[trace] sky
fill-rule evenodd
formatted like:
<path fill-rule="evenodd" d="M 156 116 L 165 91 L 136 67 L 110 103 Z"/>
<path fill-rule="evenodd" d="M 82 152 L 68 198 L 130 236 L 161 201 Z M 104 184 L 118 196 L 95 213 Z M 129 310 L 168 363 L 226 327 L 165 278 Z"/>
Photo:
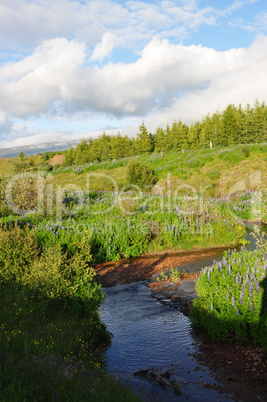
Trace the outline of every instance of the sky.
<path fill-rule="evenodd" d="M 221 111 L 229 104 L 253 105 L 256 99 L 267 102 L 267 9 L 266 0 L 177 0 L 147 1 L 90 0 L 0 0 L 0 149 L 21 146 L 35 146 L 48 143 L 70 143 L 84 138 L 97 137 L 103 133 L 135 136 L 142 121 L 152 133 L 159 126 L 165 127 L 180 119 L 188 125 L 203 118 L 205 114 Z"/>

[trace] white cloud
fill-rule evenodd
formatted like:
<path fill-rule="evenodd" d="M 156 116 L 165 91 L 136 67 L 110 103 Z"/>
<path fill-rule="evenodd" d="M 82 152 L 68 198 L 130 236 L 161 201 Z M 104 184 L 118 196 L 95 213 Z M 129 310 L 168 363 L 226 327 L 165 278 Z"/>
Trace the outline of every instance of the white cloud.
<path fill-rule="evenodd" d="M 85 42 L 89 46 L 93 47 L 100 43 L 104 35 L 108 33 L 113 35 L 118 39 L 124 38 L 123 46 L 130 47 L 142 47 L 150 41 L 156 33 L 167 36 L 178 35 L 179 40 L 188 35 L 191 30 L 195 30 L 203 25 L 215 25 L 219 18 L 248 3 L 247 1 L 234 2 L 232 6 L 221 10 L 213 6 L 201 8 L 196 1 L 182 1 L 164 0 L 148 3 L 141 1 L 127 1 L 120 4 L 114 0 L 92 0 L 84 2 L 68 0 L 41 0 L 37 2 L 32 0 L 2 0 L 0 6 L 0 38 L 2 49 L 9 50 L 19 49 L 29 51 L 41 42 L 52 39 L 58 36 Z"/>
<path fill-rule="evenodd" d="M 70 92 L 75 92 L 75 83 L 79 78 L 80 69 L 85 57 L 84 45 L 76 42 L 68 41 L 63 38 L 57 38 L 43 43 L 42 43 L 31 56 L 29 56 L 18 62 L 8 63 L 0 68 L 0 86 L 2 95 L 0 101 L 0 107 L 7 112 L 19 116 L 27 116 L 47 111 L 53 102 L 59 99 L 67 100 L 76 95 Z"/>
<path fill-rule="evenodd" d="M 55 102 L 61 101 L 62 112 L 71 113 L 82 110 L 91 110 L 119 116 L 128 115 L 135 115 L 144 116 L 155 108 L 168 107 L 179 92 L 192 91 L 208 86 L 217 77 L 239 67 L 243 61 L 243 49 L 220 52 L 200 46 L 187 46 L 170 44 L 168 40 L 153 39 L 143 50 L 140 57 L 136 63 L 127 64 L 119 63 L 110 63 L 101 68 L 94 66 L 84 66 L 83 63 L 86 58 L 86 49 L 84 45 L 74 41 L 68 41 L 62 37 L 46 42 L 39 46 L 33 54 L 16 63 L 10 63 L 0 69 L 0 87 L 2 95 L 0 102 L 0 106 L 5 112 L 10 113 L 18 117 L 25 117 L 35 114 L 52 112 L 55 107 Z"/>
<path fill-rule="evenodd" d="M 94 49 L 93 53 L 90 59 L 91 60 L 93 61 L 98 60 L 102 61 L 104 57 L 105 57 L 111 53 L 114 47 L 115 43 L 115 37 L 112 33 L 108 32 L 105 35 L 104 33 L 101 43 L 97 44 Z"/>

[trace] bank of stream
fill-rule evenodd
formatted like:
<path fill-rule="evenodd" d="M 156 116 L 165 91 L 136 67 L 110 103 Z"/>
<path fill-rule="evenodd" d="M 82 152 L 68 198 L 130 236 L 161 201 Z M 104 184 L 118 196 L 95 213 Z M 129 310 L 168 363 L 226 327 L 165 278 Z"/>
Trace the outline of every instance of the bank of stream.
<path fill-rule="evenodd" d="M 182 255 L 152 257 L 156 273 L 152 271 L 149 279 L 141 281 L 130 283 L 125 283 L 123 278 L 122 284 L 102 289 L 106 294 L 106 300 L 101 309 L 101 317 L 113 335 L 112 344 L 106 352 L 106 367 L 108 372 L 132 385 L 134 391 L 141 395 L 144 400 L 159 401 L 190 401 L 237 400 L 236 394 L 242 399 L 244 392 L 235 385 L 236 390 L 221 383 L 216 371 L 212 371 L 203 358 L 201 361 L 201 350 L 209 348 L 208 341 L 191 327 L 189 318 L 180 311 L 177 299 L 160 292 L 153 293 L 153 289 L 148 286 L 155 278 L 160 268 L 160 264 L 165 265 L 166 271 L 172 266 L 176 258 L 180 258 L 179 271 L 184 271 L 188 274 L 195 274 L 200 272 L 201 268 L 212 264 L 214 260 L 219 261 L 223 255 L 223 250 L 211 250 L 201 253 L 193 253 L 189 259 Z M 191 300 L 195 296 L 193 279 L 180 283 L 176 291 L 176 296 L 184 302 L 187 298 Z M 250 236 L 251 244 L 247 247 L 254 249 L 254 238 Z M 119 263 L 113 267 L 114 271 L 123 264 Z M 109 273 L 110 266 L 106 265 L 103 269 Z M 253 400 L 253 394 L 248 393 L 249 400 Z M 256 400 L 265 400 L 260 398 L 255 395 Z M 145 266 L 141 260 L 141 268 Z M 129 261 L 124 264 L 129 267 Z"/>

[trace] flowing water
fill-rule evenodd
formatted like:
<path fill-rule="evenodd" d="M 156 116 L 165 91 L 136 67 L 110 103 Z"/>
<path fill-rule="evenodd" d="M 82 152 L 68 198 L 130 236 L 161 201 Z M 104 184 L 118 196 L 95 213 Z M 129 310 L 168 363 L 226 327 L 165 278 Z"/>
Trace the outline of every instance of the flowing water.
<path fill-rule="evenodd" d="M 121 285 L 104 289 L 107 298 L 101 309 L 101 318 L 113 335 L 112 344 L 106 352 L 106 367 L 109 372 L 133 385 L 134 390 L 144 395 L 144 400 L 161 401 L 198 401 L 233 400 L 230 395 L 220 394 L 205 385 L 217 383 L 205 366 L 201 366 L 190 354 L 195 353 L 200 342 L 191 326 L 189 318 L 185 316 L 178 310 L 165 305 L 151 296 L 151 290 L 147 286 L 147 282 L 139 282 L 128 285 Z M 165 388 L 158 384 L 153 384 L 132 374 L 139 370 L 153 368 L 164 371 L 172 368 L 174 381 L 181 384 L 181 394 L 179 395 L 171 389 Z M 188 272 L 198 272 L 203 267 L 212 264 L 213 260 L 221 260 L 223 252 L 219 251 L 215 258 L 210 259 L 204 258 L 200 261 L 188 263 L 180 267 Z"/>

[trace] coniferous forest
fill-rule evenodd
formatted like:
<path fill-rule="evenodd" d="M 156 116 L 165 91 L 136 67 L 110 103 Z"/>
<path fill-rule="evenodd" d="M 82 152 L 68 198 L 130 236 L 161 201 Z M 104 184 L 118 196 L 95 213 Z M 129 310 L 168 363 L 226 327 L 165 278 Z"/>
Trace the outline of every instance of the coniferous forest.
<path fill-rule="evenodd" d="M 267 141 L 267 107 L 264 102 L 260 103 L 257 99 L 252 106 L 248 104 L 244 107 L 230 104 L 221 112 L 216 111 L 213 115 L 208 114 L 200 121 L 194 122 L 189 126 L 180 119 L 165 127 L 158 127 L 154 133 L 149 133 L 144 122 L 140 126 L 135 138 L 130 138 L 126 135 L 122 136 L 119 132 L 117 135 L 111 135 L 104 133 L 95 139 L 85 140 L 78 144 L 76 148 L 71 147 L 66 153 L 65 162 L 65 166 L 88 163 L 95 161 L 101 162 L 113 159 L 118 159 L 131 156 L 156 152 L 163 153 L 171 151 L 178 151 L 192 149 L 214 147 L 223 147 L 238 144 L 261 143 Z"/>

